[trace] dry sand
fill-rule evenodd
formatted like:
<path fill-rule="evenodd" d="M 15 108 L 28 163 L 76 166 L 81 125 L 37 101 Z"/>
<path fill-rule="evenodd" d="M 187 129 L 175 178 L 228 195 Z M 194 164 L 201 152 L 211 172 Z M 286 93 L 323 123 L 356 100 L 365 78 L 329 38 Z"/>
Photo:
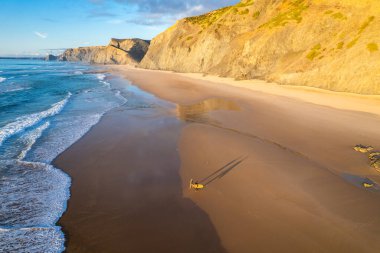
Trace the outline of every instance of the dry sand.
<path fill-rule="evenodd" d="M 177 104 L 194 105 L 195 111 L 199 110 L 200 101 L 205 101 L 203 109 L 207 112 L 210 107 L 206 100 L 211 98 L 223 98 L 228 101 L 234 101 L 242 110 L 225 110 L 208 113 L 208 118 L 190 124 L 182 131 L 180 143 L 181 169 L 184 196 L 189 197 L 208 213 L 227 251 L 232 252 L 371 252 L 380 250 L 380 195 L 362 187 L 363 176 L 380 183 L 379 173 L 370 167 L 366 156 L 355 152 L 351 147 L 360 143 L 373 145 L 380 149 L 380 98 L 375 96 L 369 97 L 296 87 L 285 87 L 272 84 L 266 86 L 260 81 L 242 82 L 190 74 L 180 74 L 122 68 L 116 68 L 141 88 Z M 187 183 L 190 178 L 200 179 L 243 155 L 249 157 L 222 178 L 207 186 L 207 190 L 200 192 L 187 191 Z M 354 175 L 356 185 L 346 182 L 343 173 Z"/>
<path fill-rule="evenodd" d="M 124 76 L 143 89 L 174 104 L 161 111 L 121 110 L 107 114 L 94 129 L 57 159 L 56 164 L 73 177 L 72 195 L 67 212 L 60 222 L 71 237 L 68 244 L 70 252 L 168 252 L 188 252 L 195 250 L 202 252 L 319 252 L 380 252 L 380 195 L 377 189 L 365 189 L 362 185 L 366 177 L 380 184 L 380 174 L 370 167 L 367 156 L 355 152 L 352 147 L 359 143 L 372 145 L 380 150 L 380 98 L 369 97 L 263 84 L 258 81 L 241 83 L 217 78 L 135 69 L 127 67 L 113 67 L 113 71 Z M 187 189 L 190 178 L 201 180 L 224 166 L 229 171 L 207 185 L 205 190 L 196 192 Z"/>

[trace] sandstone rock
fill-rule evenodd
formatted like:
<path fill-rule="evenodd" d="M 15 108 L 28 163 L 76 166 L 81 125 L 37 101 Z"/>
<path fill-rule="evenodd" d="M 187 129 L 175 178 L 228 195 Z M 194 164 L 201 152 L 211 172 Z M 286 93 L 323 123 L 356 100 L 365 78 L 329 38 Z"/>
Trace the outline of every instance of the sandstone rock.
<path fill-rule="evenodd" d="M 380 159 L 380 152 L 373 152 L 369 154 L 369 158 L 372 162 L 372 160 L 376 160 Z"/>
<path fill-rule="evenodd" d="M 371 166 L 373 167 L 380 172 L 380 152 L 373 152 L 369 154 L 369 158 L 371 162 Z"/>
<path fill-rule="evenodd" d="M 239 79 L 249 79 L 258 78 L 285 84 L 309 86 L 332 90 L 365 94 L 380 94 L 380 32 L 380 0 L 300 0 L 284 1 L 262 0 L 244 0 L 236 5 L 220 9 L 200 16 L 182 19 L 173 26 L 153 39 L 148 52 L 140 64 L 143 68 L 214 74 Z"/>
<path fill-rule="evenodd" d="M 71 49 L 66 50 L 60 57 L 60 60 L 65 61 L 80 61 L 89 63 L 100 64 L 128 64 L 135 65 L 139 63 L 144 56 L 148 49 L 149 45 L 149 41 L 138 39 L 112 39 L 108 46 L 103 46 L 83 47 Z"/>
<path fill-rule="evenodd" d="M 380 172 L 380 159 L 376 159 L 378 160 L 375 160 L 371 162 L 371 166 L 375 168 L 376 170 Z"/>
<path fill-rule="evenodd" d="M 363 153 L 367 153 L 373 150 L 373 147 L 371 146 L 367 146 L 360 144 L 359 144 L 355 146 L 354 149 L 355 151 Z"/>
<path fill-rule="evenodd" d="M 368 183 L 364 182 L 363 185 L 365 188 L 370 188 L 374 187 L 374 184 L 370 183 Z"/>

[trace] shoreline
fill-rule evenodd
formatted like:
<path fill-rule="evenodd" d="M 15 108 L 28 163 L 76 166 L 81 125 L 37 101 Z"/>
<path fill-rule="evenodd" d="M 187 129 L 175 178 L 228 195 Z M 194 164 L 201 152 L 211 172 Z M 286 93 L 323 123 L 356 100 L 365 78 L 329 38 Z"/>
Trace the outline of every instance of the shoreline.
<path fill-rule="evenodd" d="M 280 84 L 259 79 L 239 80 L 235 80 L 234 78 L 214 76 L 215 75 L 207 75 L 200 73 L 186 73 L 162 70 L 157 70 L 145 69 L 127 65 L 107 65 L 108 69 L 114 72 L 121 74 L 126 71 L 135 71 L 144 73 L 171 74 L 181 78 L 188 78 L 194 81 L 199 81 L 210 86 L 224 85 L 230 87 L 242 88 L 247 90 L 288 97 L 306 102 L 313 103 L 326 106 L 330 106 L 339 109 L 367 112 L 380 115 L 379 110 L 375 107 L 380 106 L 380 95 L 369 95 L 346 92 L 333 91 L 315 87 L 296 85 L 292 85 Z M 318 100 L 318 96 L 328 96 L 326 97 L 332 100 Z M 342 102 L 345 102 L 341 105 L 337 102 Z M 338 99 L 338 101 L 331 101 L 334 99 Z M 312 97 L 315 93 L 317 97 Z"/>
<path fill-rule="evenodd" d="M 315 102 L 327 95 L 322 92 L 312 92 L 305 101 L 298 98 L 306 91 L 302 89 L 296 96 L 282 87 L 271 86 L 269 90 L 254 90 L 228 85 L 216 85 L 217 80 L 195 79 L 186 75 L 130 68 L 123 66 L 114 66 L 109 69 L 113 74 L 121 75 L 143 90 L 175 105 L 167 107 L 166 115 L 176 121 L 182 121 L 179 131 L 166 132 L 165 138 L 154 142 L 159 150 L 166 150 L 163 140 L 172 139 L 172 150 L 178 150 L 178 157 L 174 159 L 182 162 L 174 165 L 180 176 L 180 195 L 195 204 L 197 210 L 203 212 L 208 218 L 200 222 L 199 226 L 212 228 L 210 235 L 218 250 L 209 252 L 274 252 L 280 250 L 286 252 L 318 250 L 322 252 L 370 252 L 380 248 L 376 241 L 380 207 L 380 193 L 361 188 L 360 179 L 368 177 L 379 185 L 380 176 L 369 168 L 367 159 L 351 150 L 358 140 L 375 146 L 380 140 L 376 129 L 380 121 L 374 108 L 380 101 L 348 95 L 350 103 L 355 100 L 358 106 L 342 109 L 346 104 L 333 101 L 320 105 Z M 108 113 L 81 139 L 59 157 L 58 167 L 76 173 L 83 169 L 83 176 L 74 175 L 73 180 L 85 188 L 90 184 L 85 182 L 96 174 L 103 175 L 95 181 L 104 187 L 108 194 L 97 191 L 93 198 L 103 196 L 96 203 L 112 201 L 109 205 L 121 204 L 116 193 L 124 189 L 103 181 L 107 176 L 101 167 L 92 172 L 79 156 L 85 154 L 85 159 L 96 160 L 95 147 L 106 150 L 104 146 L 113 147 L 120 145 L 126 148 L 126 153 L 134 152 L 136 146 L 141 147 L 140 152 L 149 154 L 150 147 L 143 144 L 147 140 L 157 138 L 157 131 L 147 139 L 128 128 L 128 124 L 138 124 L 142 118 L 137 115 L 154 111 L 154 107 L 144 111 L 138 110 L 134 116 L 132 111 L 120 108 Z M 219 169 L 230 168 L 226 174 L 207 185 L 206 190 L 196 193 L 188 190 L 189 178 L 201 179 Z M 88 219 L 99 223 L 99 217 L 94 217 L 85 206 L 78 208 L 78 203 L 86 201 L 82 192 L 74 207 L 79 216 L 66 218 L 67 223 L 83 223 Z M 93 232 L 93 238 L 102 238 L 108 242 L 93 242 L 99 246 L 111 245 L 110 241 L 122 243 L 131 239 L 120 230 L 116 239 L 97 231 Z M 119 157 L 115 162 L 113 153 L 107 152 L 100 161 L 118 164 L 131 160 L 138 163 L 143 161 L 137 154 Z M 145 215 L 136 220 L 135 228 L 155 228 L 146 222 L 150 216 Z M 160 114 L 147 117 L 152 123 L 138 127 L 139 131 L 162 120 L 166 116 Z M 77 231 L 69 241 L 68 252 L 86 252 L 85 248 L 70 248 L 70 244 L 79 236 Z M 147 204 L 139 211 L 150 209 L 149 199 L 135 192 L 139 200 Z M 129 177 L 134 173 L 120 168 L 112 175 Z M 353 175 L 360 184 L 356 185 L 344 178 L 343 173 Z M 170 195 L 172 190 L 168 191 L 161 185 L 156 190 L 157 194 Z M 185 236 L 179 241 L 193 245 L 192 237 Z M 135 252 L 145 252 L 143 245 L 135 244 Z M 172 231 L 183 236 L 186 230 L 177 228 Z M 122 252 L 127 245 L 121 249 L 105 247 L 112 252 Z M 113 220 L 113 225 L 122 229 L 122 222 Z M 104 219 L 112 217 L 112 213 L 102 213 Z M 123 204 L 122 213 L 128 212 L 129 206 Z M 150 174 L 149 165 L 141 176 Z M 134 147 L 127 143 L 134 136 Z M 145 241 L 154 240 L 149 236 L 143 236 Z M 152 156 L 155 163 L 163 159 Z M 130 134 L 125 141 L 118 134 L 122 136 Z M 100 208 L 91 208 L 95 213 Z M 163 232 L 161 227 L 155 234 Z M 132 218 L 125 216 L 125 222 Z M 181 214 L 176 210 L 174 216 Z M 164 159 L 173 162 L 173 158 Z M 278 244 L 272 245 L 274 239 Z"/>
<path fill-rule="evenodd" d="M 106 113 L 99 122 L 83 137 L 54 161 L 54 165 L 60 168 L 72 178 L 71 195 L 67 210 L 59 222 L 68 239 L 66 243 L 66 252 L 124 252 L 128 250 L 135 252 L 169 252 L 173 251 L 190 252 L 198 251 L 213 252 L 225 252 L 206 214 L 191 201 L 182 197 L 180 180 L 178 172 L 179 162 L 176 146 L 179 132 L 183 125 L 172 113 L 172 104 L 148 97 L 143 99 L 144 105 L 139 98 L 136 104 L 121 106 Z M 141 156 L 142 150 L 153 160 L 149 161 Z M 158 127 L 151 123 L 157 120 L 161 121 Z M 149 239 L 153 243 L 147 244 L 142 241 Z M 112 133 L 107 132 L 112 128 Z"/>

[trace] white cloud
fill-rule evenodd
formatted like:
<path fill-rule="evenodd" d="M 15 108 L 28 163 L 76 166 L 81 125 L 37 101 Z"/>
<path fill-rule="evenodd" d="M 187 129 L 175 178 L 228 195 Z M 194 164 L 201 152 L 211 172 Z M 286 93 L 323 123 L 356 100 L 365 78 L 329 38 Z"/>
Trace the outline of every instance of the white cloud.
<path fill-rule="evenodd" d="M 46 39 L 48 36 L 48 34 L 39 32 L 37 31 L 35 31 L 34 34 L 39 37 L 43 39 Z"/>
<path fill-rule="evenodd" d="M 188 11 L 191 13 L 196 12 L 200 12 L 205 11 L 205 7 L 204 6 L 200 4 L 201 5 L 196 5 L 192 7 L 190 6 L 188 6 Z"/>
<path fill-rule="evenodd" d="M 186 6 L 186 10 L 177 14 L 176 17 L 176 19 L 180 19 L 186 17 L 196 15 L 198 15 L 202 13 L 206 12 L 206 8 L 201 4 L 193 6 L 188 5 Z"/>

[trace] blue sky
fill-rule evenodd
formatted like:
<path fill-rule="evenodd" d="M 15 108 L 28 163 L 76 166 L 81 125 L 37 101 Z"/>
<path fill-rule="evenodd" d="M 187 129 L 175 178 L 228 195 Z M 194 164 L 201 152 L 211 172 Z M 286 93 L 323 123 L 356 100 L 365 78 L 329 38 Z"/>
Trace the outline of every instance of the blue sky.
<path fill-rule="evenodd" d="M 81 46 L 98 45 L 106 45 L 110 38 L 135 38 L 150 39 L 170 26 L 178 19 L 183 17 L 201 14 L 211 10 L 236 3 L 239 0 L 118 0 L 0 0 L 0 56 L 35 55 L 44 55 L 51 50 L 61 49 Z"/>

